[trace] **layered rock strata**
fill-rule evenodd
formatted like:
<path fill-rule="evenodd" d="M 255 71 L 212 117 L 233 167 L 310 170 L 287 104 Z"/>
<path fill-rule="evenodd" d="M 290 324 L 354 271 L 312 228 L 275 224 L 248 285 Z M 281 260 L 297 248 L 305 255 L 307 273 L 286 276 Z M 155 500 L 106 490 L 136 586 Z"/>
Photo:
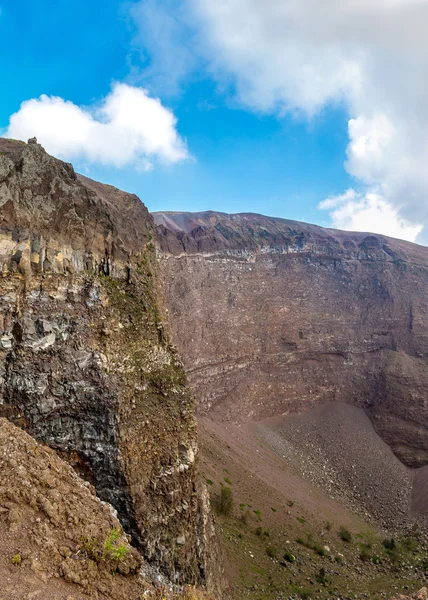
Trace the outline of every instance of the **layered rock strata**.
<path fill-rule="evenodd" d="M 213 527 L 205 496 L 197 475 L 197 444 L 193 402 L 179 356 L 169 342 L 161 318 L 162 298 L 158 283 L 152 219 L 138 197 L 76 175 L 72 166 L 50 157 L 34 139 L 29 144 L 8 140 L 0 140 L 0 413 L 55 450 L 95 487 L 100 498 L 114 505 L 125 528 L 147 559 L 157 564 L 175 581 L 215 585 L 214 564 L 207 561 L 207 549 L 212 541 Z"/>
<path fill-rule="evenodd" d="M 377 431 L 406 465 L 417 467 L 428 464 L 428 407 L 426 391 L 428 387 L 428 249 L 414 244 L 366 233 L 342 232 L 296 222 L 250 214 L 231 215 L 208 212 L 204 213 L 155 213 L 170 324 L 199 403 L 199 410 L 239 422 L 299 411 L 330 401 L 346 402 L 366 409 Z"/>

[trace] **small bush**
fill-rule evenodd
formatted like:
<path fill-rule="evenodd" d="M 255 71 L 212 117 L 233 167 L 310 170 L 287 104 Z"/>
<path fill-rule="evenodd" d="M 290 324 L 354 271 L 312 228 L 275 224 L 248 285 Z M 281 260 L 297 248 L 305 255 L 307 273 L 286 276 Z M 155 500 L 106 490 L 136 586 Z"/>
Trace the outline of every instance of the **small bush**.
<path fill-rule="evenodd" d="M 317 582 L 325 586 L 328 582 L 328 578 L 327 580 L 326 573 L 324 567 L 322 567 L 319 571 L 315 578 Z"/>
<path fill-rule="evenodd" d="M 22 559 L 20 553 L 16 553 L 11 559 L 12 564 L 17 566 L 21 565 Z"/>
<path fill-rule="evenodd" d="M 304 524 L 306 522 L 304 518 L 302 517 L 296 517 L 297 520 L 302 524 Z"/>
<path fill-rule="evenodd" d="M 359 558 L 364 562 L 366 562 L 370 560 L 371 556 L 370 549 L 367 545 L 363 545 L 361 548 Z"/>
<path fill-rule="evenodd" d="M 121 530 L 118 528 L 116 528 L 111 531 L 104 544 L 104 553 L 105 557 L 115 561 L 122 562 L 124 559 L 130 550 L 123 544 L 117 544 L 117 542 L 121 536 Z"/>
<path fill-rule="evenodd" d="M 328 520 L 325 524 L 325 528 L 327 531 L 331 531 L 332 527 L 332 523 L 329 521 Z"/>
<path fill-rule="evenodd" d="M 260 510 L 254 510 L 254 515 L 255 513 L 259 521 L 262 521 L 262 517 L 261 512 Z"/>
<path fill-rule="evenodd" d="M 283 556 L 283 557 L 285 561 L 290 563 L 294 563 L 296 560 L 295 556 L 288 550 L 286 550 Z"/>
<path fill-rule="evenodd" d="M 258 527 L 257 529 L 256 527 L 255 534 L 259 537 L 263 535 L 263 529 L 262 527 Z"/>
<path fill-rule="evenodd" d="M 351 542 L 352 538 L 352 536 L 348 529 L 344 528 L 346 527 L 341 527 L 339 533 L 340 538 L 345 542 Z"/>
<path fill-rule="evenodd" d="M 327 553 L 323 546 L 317 543 L 314 543 L 311 548 L 312 548 L 312 550 L 316 552 L 319 556 L 324 557 L 325 557 Z"/>
<path fill-rule="evenodd" d="M 229 477 L 225 477 L 224 480 L 227 484 L 231 486 L 232 484 L 232 482 L 230 478 Z"/>
<path fill-rule="evenodd" d="M 334 561 L 340 564 L 344 563 L 343 562 L 343 560 L 342 556 L 338 555 L 336 555 Z"/>
<path fill-rule="evenodd" d="M 222 486 L 221 488 L 219 504 L 219 512 L 222 514 L 227 516 L 231 514 L 233 507 L 234 502 L 233 499 L 233 493 L 231 488 L 226 486 Z"/>
<path fill-rule="evenodd" d="M 382 543 L 385 549 L 391 551 L 395 550 L 396 546 L 396 544 L 394 538 L 389 538 L 391 539 L 385 538 Z"/>
<path fill-rule="evenodd" d="M 239 516 L 239 518 L 242 524 L 245 526 L 248 524 L 249 514 L 248 508 L 245 512 L 241 512 Z"/>
<path fill-rule="evenodd" d="M 266 547 L 266 553 L 268 557 L 272 558 L 276 558 L 277 554 L 277 550 L 275 546 L 271 545 L 270 545 Z"/>
<path fill-rule="evenodd" d="M 290 500 L 288 500 L 287 504 L 289 507 L 293 507 L 295 503 L 294 501 Z"/>
<path fill-rule="evenodd" d="M 212 480 L 208 479 L 207 478 L 206 483 L 207 485 L 212 486 L 214 483 Z"/>
<path fill-rule="evenodd" d="M 83 537 L 81 541 L 81 545 L 80 547 L 83 552 L 86 556 L 88 558 L 98 563 L 101 559 L 102 553 L 97 545 L 95 538 L 91 537 Z"/>

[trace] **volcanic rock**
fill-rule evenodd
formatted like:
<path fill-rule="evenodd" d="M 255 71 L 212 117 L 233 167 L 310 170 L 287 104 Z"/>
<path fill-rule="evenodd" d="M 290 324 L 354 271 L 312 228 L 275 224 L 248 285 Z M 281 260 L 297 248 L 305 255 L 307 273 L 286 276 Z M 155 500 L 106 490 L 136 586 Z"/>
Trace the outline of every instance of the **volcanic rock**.
<path fill-rule="evenodd" d="M 178 346 L 198 401 L 198 412 L 238 422 L 303 411 L 326 402 L 340 401 L 365 408 L 376 431 L 406 465 L 419 468 L 428 463 L 428 405 L 425 398 L 428 385 L 428 249 L 411 243 L 368 233 L 343 232 L 286 220 L 251 214 L 228 215 L 223 213 L 155 213 L 166 301 L 174 341 Z"/>
<path fill-rule="evenodd" d="M 216 560 L 214 530 L 206 493 L 197 476 L 197 440 L 192 398 L 178 354 L 170 344 L 162 320 L 162 299 L 158 278 L 152 219 L 139 198 L 75 174 L 72 166 L 50 157 L 34 139 L 30 144 L 4 139 L 0 141 L 0 360 L 0 414 L 52 448 L 94 486 L 100 499 L 113 504 L 123 525 L 147 560 L 158 566 L 176 582 L 204 584 L 216 590 L 220 565 Z M 208 560 L 207 547 L 213 550 L 213 561 Z M 177 543 L 185 534 L 185 544 Z"/>

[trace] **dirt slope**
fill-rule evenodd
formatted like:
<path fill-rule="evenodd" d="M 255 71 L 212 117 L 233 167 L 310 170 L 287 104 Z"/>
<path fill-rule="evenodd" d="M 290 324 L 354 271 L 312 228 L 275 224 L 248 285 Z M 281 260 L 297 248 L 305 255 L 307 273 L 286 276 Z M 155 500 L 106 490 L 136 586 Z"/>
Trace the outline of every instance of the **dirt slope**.
<path fill-rule="evenodd" d="M 410 508 L 412 484 L 412 472 L 399 461 L 390 448 L 375 432 L 369 419 L 362 409 L 341 403 L 328 403 L 303 414 L 272 418 L 253 425 L 254 429 L 263 440 L 290 464 L 295 466 L 304 477 L 320 485 L 330 493 L 379 523 L 389 527 L 404 526 L 410 517 Z M 425 507 L 421 506 L 422 511 L 428 507 L 426 498 Z"/>
<path fill-rule="evenodd" d="M 230 514 L 225 515 L 218 509 L 218 521 L 234 600 L 283 600 L 291 598 L 345 599 L 366 598 L 380 600 L 410 589 L 418 589 L 428 580 L 427 541 L 423 532 L 413 533 L 411 518 L 407 527 L 399 528 L 394 518 L 402 520 L 401 502 L 395 510 L 396 497 L 409 499 L 409 489 L 405 487 L 411 477 L 388 447 L 375 433 L 367 417 L 350 405 L 333 417 L 327 409 L 324 417 L 332 419 L 331 433 L 343 427 L 343 433 L 338 432 L 337 459 L 346 463 L 337 486 L 329 479 L 323 481 L 317 476 L 336 465 L 325 447 L 319 454 L 315 430 L 311 448 L 306 447 L 305 429 L 316 425 L 317 419 L 310 414 L 289 418 L 300 420 L 282 439 L 275 423 L 237 425 L 200 416 L 202 464 L 210 490 L 214 507 L 218 507 L 222 487 L 228 487 L 232 490 L 234 506 Z M 360 477 L 369 476 L 364 488 L 352 488 L 360 483 L 352 466 L 362 468 L 361 457 L 345 439 L 353 423 L 356 429 L 355 436 L 362 448 L 367 448 L 366 469 Z M 373 486 L 379 502 L 372 503 L 382 514 L 368 514 L 366 492 Z M 396 549 L 392 554 L 384 548 L 383 539 L 395 539 Z M 351 534 L 351 541 L 344 541 L 341 536 L 342 527 Z M 302 436 L 301 445 L 295 441 L 300 432 Z M 288 439 L 289 432 L 293 430 L 296 437 Z M 380 520 L 392 526 L 379 526 Z M 381 501 L 387 501 L 387 507 L 381 507 Z M 303 418 L 308 424 L 300 424 Z"/>
<path fill-rule="evenodd" d="M 4 419 L 0 419 L 0 538 L 1 542 L 0 563 L 1 598 L 9 600 L 26 600 L 30 598 L 64 600 L 68 597 L 78 600 L 85 597 L 113 600 L 137 600 L 147 587 L 138 574 L 142 563 L 140 556 L 130 545 L 110 506 L 101 502 L 95 495 L 94 489 L 78 477 L 72 468 L 64 462 L 49 448 L 39 445 L 33 438 Z"/>

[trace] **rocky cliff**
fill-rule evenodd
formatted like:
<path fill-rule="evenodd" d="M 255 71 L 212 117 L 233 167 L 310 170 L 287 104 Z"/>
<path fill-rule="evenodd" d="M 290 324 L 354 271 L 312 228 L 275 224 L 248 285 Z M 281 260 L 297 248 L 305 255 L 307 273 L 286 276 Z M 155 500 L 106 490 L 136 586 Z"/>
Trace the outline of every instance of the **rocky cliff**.
<path fill-rule="evenodd" d="M 1 139 L 0 150 L 0 413 L 52 448 L 96 488 L 99 498 L 109 502 L 116 508 L 122 523 L 144 556 L 178 582 L 205 583 L 215 590 L 214 560 L 207 561 L 207 547 L 212 543 L 213 529 L 205 492 L 199 483 L 197 473 L 197 445 L 193 403 L 181 362 L 162 324 L 162 298 L 158 283 L 152 219 L 138 198 L 77 175 L 70 165 L 50 157 L 34 139 L 27 144 Z"/>
<path fill-rule="evenodd" d="M 341 401 L 365 408 L 379 434 L 406 465 L 417 467 L 428 463 L 428 408 L 426 392 L 428 385 L 428 248 L 378 235 L 335 231 L 301 223 L 251 214 L 229 215 L 207 211 L 203 213 L 156 213 L 155 217 L 170 324 L 199 402 L 199 411 L 235 421 L 254 420 L 295 411 L 302 411 L 324 402 Z"/>

